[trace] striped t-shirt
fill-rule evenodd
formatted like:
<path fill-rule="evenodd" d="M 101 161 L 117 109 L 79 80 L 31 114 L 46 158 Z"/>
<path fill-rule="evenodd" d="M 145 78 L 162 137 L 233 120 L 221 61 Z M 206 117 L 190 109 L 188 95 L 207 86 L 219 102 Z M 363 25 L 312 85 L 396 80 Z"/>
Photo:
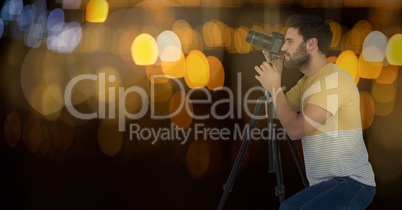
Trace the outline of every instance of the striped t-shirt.
<path fill-rule="evenodd" d="M 326 110 L 331 113 L 331 117 L 323 124 L 318 123 L 304 115 L 305 119 L 317 129 L 302 138 L 302 144 L 307 177 L 311 186 L 320 182 L 336 177 L 343 177 L 348 176 L 366 185 L 375 186 L 374 173 L 371 165 L 368 160 L 368 155 L 363 138 L 361 122 L 359 92 L 355 83 L 351 76 L 335 64 L 329 63 L 322 68 L 319 72 L 310 77 L 305 76 L 298 81 L 297 85 L 290 89 L 286 94 L 290 102 L 299 108 L 301 112 L 306 104 L 311 104 L 316 105 Z"/>

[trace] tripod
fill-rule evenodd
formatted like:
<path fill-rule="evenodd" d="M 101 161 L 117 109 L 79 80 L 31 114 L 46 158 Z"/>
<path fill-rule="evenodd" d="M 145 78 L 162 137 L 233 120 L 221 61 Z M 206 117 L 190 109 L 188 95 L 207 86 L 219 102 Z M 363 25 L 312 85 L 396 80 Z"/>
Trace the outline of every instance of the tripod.
<path fill-rule="evenodd" d="M 233 184 L 239 169 L 242 160 L 250 140 L 250 134 L 253 130 L 258 120 L 254 117 L 259 115 L 261 111 L 264 103 L 266 106 L 268 117 L 269 139 L 268 143 L 269 165 L 269 173 L 275 173 L 276 175 L 277 186 L 275 188 L 275 195 L 279 197 L 280 204 L 284 200 L 285 194 L 285 188 L 283 180 L 282 166 L 279 147 L 279 143 L 275 136 L 276 135 L 273 128 L 273 125 L 275 117 L 275 112 L 272 97 L 268 94 L 257 99 L 256 105 L 254 109 L 254 114 L 246 134 L 242 141 L 242 146 L 241 144 L 240 150 L 237 156 L 226 184 L 223 185 L 224 192 L 219 203 L 218 210 L 222 210 L 224 206 L 228 196 L 233 187 Z M 308 188 L 308 182 L 304 171 L 301 165 L 301 160 L 297 151 L 294 141 L 289 139 L 286 135 L 286 139 L 289 144 L 298 169 L 304 186 Z"/>

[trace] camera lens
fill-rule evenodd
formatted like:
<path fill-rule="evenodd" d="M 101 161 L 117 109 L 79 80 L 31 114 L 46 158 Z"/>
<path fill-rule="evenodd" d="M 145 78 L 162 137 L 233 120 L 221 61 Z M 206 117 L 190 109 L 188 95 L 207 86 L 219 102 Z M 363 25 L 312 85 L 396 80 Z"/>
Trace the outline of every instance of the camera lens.
<path fill-rule="evenodd" d="M 246 42 L 250 43 L 252 45 L 259 47 L 263 49 L 270 49 L 272 44 L 271 40 L 271 36 L 266 35 L 262 33 L 258 32 L 254 30 L 249 30 L 246 37 Z"/>

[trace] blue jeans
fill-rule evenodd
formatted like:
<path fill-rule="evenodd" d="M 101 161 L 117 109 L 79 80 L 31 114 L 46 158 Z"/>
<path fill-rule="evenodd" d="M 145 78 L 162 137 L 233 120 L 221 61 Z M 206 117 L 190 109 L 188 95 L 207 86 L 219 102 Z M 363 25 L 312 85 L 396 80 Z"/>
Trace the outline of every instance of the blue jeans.
<path fill-rule="evenodd" d="M 286 199 L 281 203 L 280 210 L 313 209 L 311 210 L 322 209 L 354 209 L 359 210 L 367 208 L 372 201 L 375 194 L 375 187 L 366 185 L 348 177 L 337 177 L 326 181 L 322 182 L 307 188 Z"/>

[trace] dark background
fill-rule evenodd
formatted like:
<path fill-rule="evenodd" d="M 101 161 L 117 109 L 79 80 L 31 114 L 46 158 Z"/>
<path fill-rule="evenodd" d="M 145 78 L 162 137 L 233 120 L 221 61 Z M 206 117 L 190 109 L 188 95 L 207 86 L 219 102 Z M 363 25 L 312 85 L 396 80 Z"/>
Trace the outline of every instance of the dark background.
<path fill-rule="evenodd" d="M 230 141 L 213 142 L 220 145 L 221 151 L 220 167 L 213 173 L 208 173 L 200 178 L 195 178 L 190 175 L 185 162 L 175 160 L 171 162 L 171 156 L 185 156 L 185 152 L 189 145 L 179 146 L 177 142 L 165 143 L 164 147 L 141 153 L 132 152 L 138 147 L 149 142 L 130 141 L 126 132 L 124 136 L 122 151 L 113 157 L 108 157 L 101 152 L 97 144 L 97 129 L 100 121 L 94 120 L 74 128 L 74 140 L 68 151 L 48 154 L 44 157 L 38 157 L 27 151 L 22 139 L 14 149 L 10 147 L 4 139 L 4 130 L 0 128 L 0 209 L 216 209 L 223 192 L 222 185 L 226 182 L 232 166 Z M 369 209 L 397 209 L 402 195 L 402 179 L 401 148 L 399 143 L 391 150 L 381 146 L 384 139 L 400 140 L 399 118 L 401 117 L 401 94 L 397 94 L 394 111 L 388 117 L 376 117 L 371 127 L 364 131 L 365 140 L 376 176 L 377 186 L 377 193 Z M 370 14 L 375 9 L 368 7 L 307 8 L 297 4 L 279 7 L 264 7 L 245 4 L 241 7 L 227 8 L 175 8 L 176 11 L 194 27 L 203 23 L 205 19 L 219 18 L 223 22 L 233 27 L 248 25 L 252 22 L 270 22 L 264 18 L 264 14 L 279 10 L 282 24 L 291 13 L 313 13 L 339 22 L 350 29 L 357 21 L 372 18 Z M 274 174 L 268 174 L 268 151 L 267 142 L 250 141 L 249 163 L 240 170 L 226 204 L 226 209 L 277 209 L 279 204 L 274 192 L 276 181 Z M 33 112 L 28 103 L 18 104 L 8 103 L 10 77 L 9 71 L 13 72 L 12 77 L 19 77 L 20 66 L 11 66 L 8 55 L 12 47 L 22 39 L 4 35 L 0 42 L 1 99 L 0 108 L 0 127 L 4 129 L 4 124 L 7 114 L 11 111 L 17 112 L 23 121 Z M 203 52 L 208 55 L 220 55 L 225 69 L 225 86 L 236 89 L 234 80 L 237 72 L 243 72 L 245 79 L 251 81 L 249 85 L 255 85 L 253 67 L 261 62 L 263 57 L 259 51 L 246 54 L 231 54 L 224 50 L 211 50 Z M 303 188 L 298 172 L 287 142 L 280 141 L 286 196 L 290 196 Z M 284 85 L 289 87 L 295 84 L 301 74 L 296 70 L 287 69 L 284 73 Z M 207 122 L 211 125 L 231 127 L 237 123 L 244 125 L 249 120 L 238 119 Z M 397 12 L 396 18 L 385 24 L 379 24 L 373 21 L 373 29 L 381 29 L 390 25 L 401 26 L 402 12 Z M 29 48 L 22 46 L 12 63 L 21 63 Z M 66 19 L 81 19 L 82 10 L 66 11 Z M 370 91 L 371 80 L 361 79 L 358 85 L 361 91 Z M 47 1 L 49 10 L 61 6 L 51 1 Z M 201 113 L 210 110 L 207 106 L 194 107 Z M 153 123 L 148 118 L 141 122 L 148 126 Z M 338 55 L 340 51 L 332 50 L 329 55 Z M 220 17 L 208 16 L 209 12 L 215 15 L 218 10 Z M 297 142 L 298 150 L 301 154 L 300 142 Z M 258 126 L 264 126 L 266 122 L 259 122 Z M 180 147 L 179 153 L 173 147 Z M 163 126 L 170 122 L 160 122 Z M 397 79 L 400 83 L 401 75 Z M 401 92 L 399 86 L 397 93 Z"/>

